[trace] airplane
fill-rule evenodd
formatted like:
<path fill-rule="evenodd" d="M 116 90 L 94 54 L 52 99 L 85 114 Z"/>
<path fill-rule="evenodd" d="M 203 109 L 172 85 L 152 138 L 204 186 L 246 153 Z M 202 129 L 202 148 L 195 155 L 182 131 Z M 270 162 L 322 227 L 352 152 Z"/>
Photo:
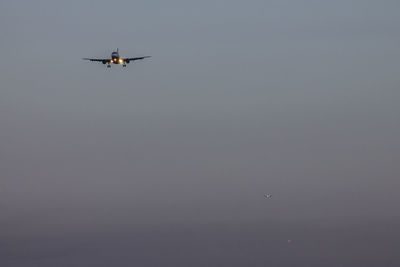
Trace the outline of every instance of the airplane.
<path fill-rule="evenodd" d="M 151 57 L 150 56 L 146 56 L 129 58 L 124 58 L 120 57 L 119 53 L 119 49 L 117 47 L 117 50 L 112 52 L 111 57 L 111 58 L 104 59 L 94 58 L 83 58 L 83 60 L 86 60 L 98 62 L 102 62 L 103 64 L 107 64 L 107 68 L 111 68 L 111 63 L 116 64 L 122 64 L 123 67 L 126 67 L 126 64 L 128 64 L 132 61 L 141 60 L 147 58 Z"/>

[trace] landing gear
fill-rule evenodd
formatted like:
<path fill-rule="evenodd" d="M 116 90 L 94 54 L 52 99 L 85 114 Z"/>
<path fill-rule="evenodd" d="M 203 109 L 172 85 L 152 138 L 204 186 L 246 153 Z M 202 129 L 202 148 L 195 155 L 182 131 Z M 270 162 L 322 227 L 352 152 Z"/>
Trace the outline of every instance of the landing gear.
<path fill-rule="evenodd" d="M 126 67 L 126 64 L 123 64 L 123 67 Z"/>
<path fill-rule="evenodd" d="M 107 64 L 107 68 L 111 68 L 111 65 L 109 64 Z"/>

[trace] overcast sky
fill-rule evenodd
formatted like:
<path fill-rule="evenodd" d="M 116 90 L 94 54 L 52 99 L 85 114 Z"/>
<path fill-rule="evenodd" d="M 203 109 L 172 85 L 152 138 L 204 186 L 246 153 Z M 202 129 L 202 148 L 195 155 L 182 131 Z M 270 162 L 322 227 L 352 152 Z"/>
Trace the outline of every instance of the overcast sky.
<path fill-rule="evenodd" d="M 400 230 L 400 104 L 400 1 L 347 0 L 193 1 L 12 1 L 2 0 L 0 6 L 0 266 L 268 266 L 400 266 Z M 108 57 L 118 47 L 122 57 L 150 55 L 149 59 L 107 69 L 103 64 L 83 61 L 83 57 Z M 272 193 L 272 199 L 263 198 L 266 193 Z"/>

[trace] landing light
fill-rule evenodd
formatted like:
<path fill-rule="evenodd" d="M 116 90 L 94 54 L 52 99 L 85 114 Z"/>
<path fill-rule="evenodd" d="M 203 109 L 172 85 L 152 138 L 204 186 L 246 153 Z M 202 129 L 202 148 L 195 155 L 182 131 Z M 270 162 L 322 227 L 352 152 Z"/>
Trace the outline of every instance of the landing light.
<path fill-rule="evenodd" d="M 123 60 L 121 59 L 119 59 L 119 63 L 122 64 L 123 62 Z"/>

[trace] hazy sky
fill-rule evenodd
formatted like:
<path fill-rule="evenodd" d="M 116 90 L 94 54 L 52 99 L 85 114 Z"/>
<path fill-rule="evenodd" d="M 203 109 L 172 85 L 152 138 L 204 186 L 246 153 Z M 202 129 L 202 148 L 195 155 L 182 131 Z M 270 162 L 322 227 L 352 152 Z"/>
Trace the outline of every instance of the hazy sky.
<path fill-rule="evenodd" d="M 400 2 L 360 0 L 184 1 L 3 1 L 0 5 L 0 266 L 293 266 L 400 266 L 400 231 L 400 104 Z M 108 57 L 118 46 L 121 56 L 149 55 L 153 58 L 136 62 L 123 69 L 118 65 L 107 70 L 104 65 L 83 61 L 81 57 Z M 270 192 L 273 197 L 268 200 L 262 196 Z"/>

